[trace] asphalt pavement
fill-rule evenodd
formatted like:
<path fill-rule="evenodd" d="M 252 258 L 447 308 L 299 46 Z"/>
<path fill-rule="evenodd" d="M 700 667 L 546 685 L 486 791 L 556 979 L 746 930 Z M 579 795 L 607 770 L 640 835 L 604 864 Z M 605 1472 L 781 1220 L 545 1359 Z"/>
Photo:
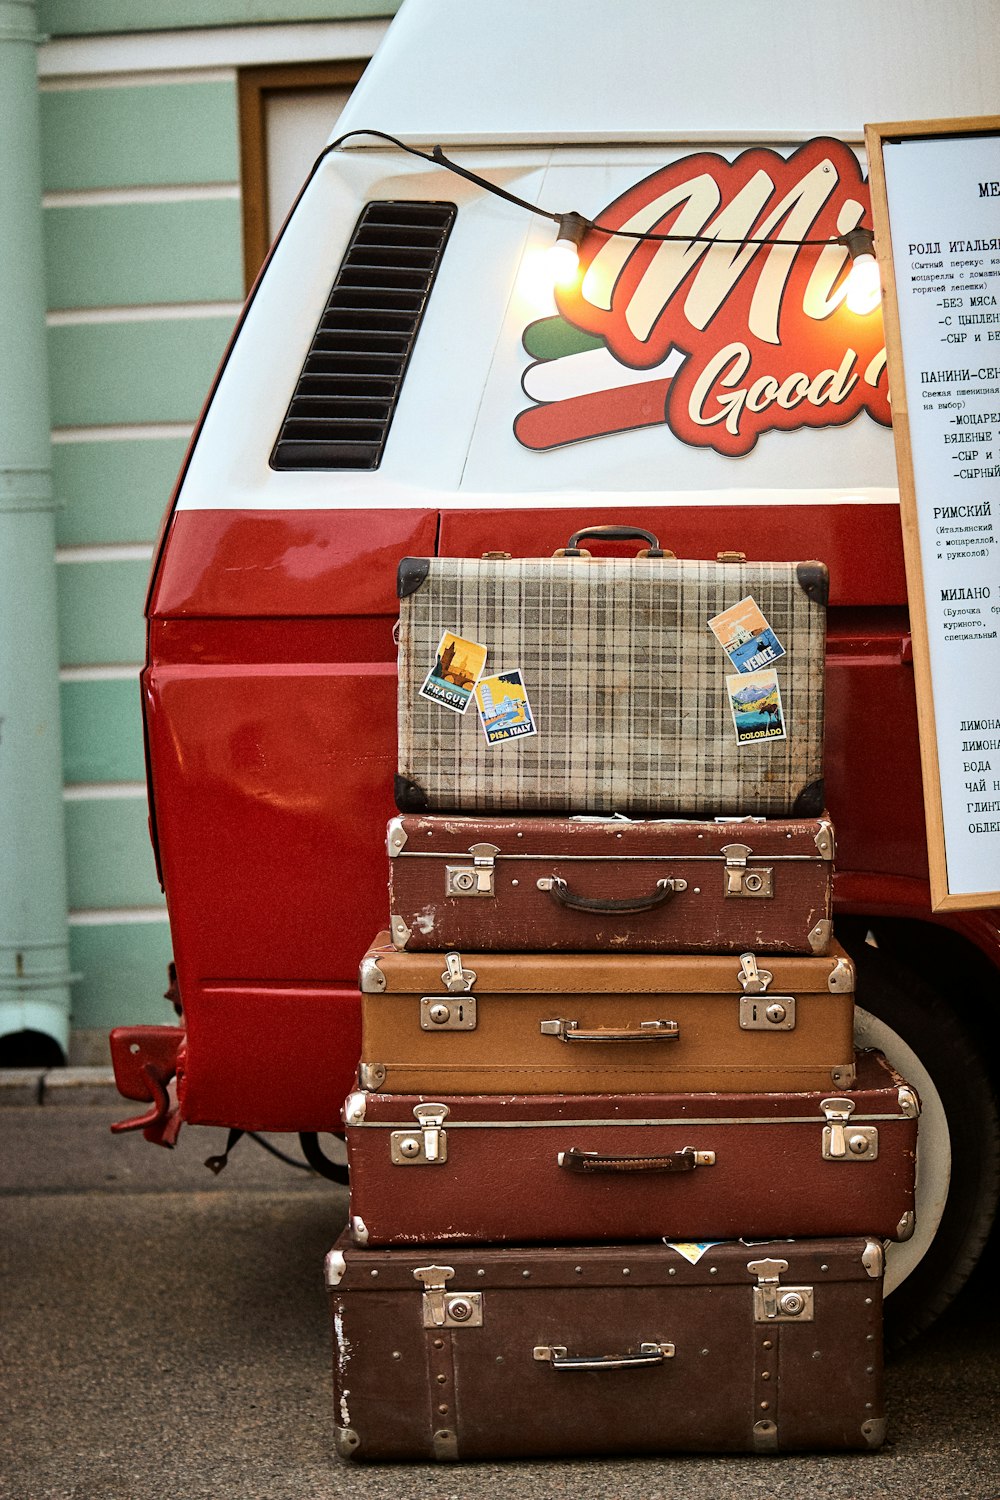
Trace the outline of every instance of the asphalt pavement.
<path fill-rule="evenodd" d="M 324 1256 L 347 1218 L 347 1191 L 273 1157 L 248 1137 L 236 1147 L 224 1172 L 215 1177 L 202 1163 L 224 1147 L 224 1131 L 186 1128 L 173 1152 L 107 1130 L 110 1121 L 130 1106 L 108 1103 L 108 1089 L 66 1090 L 0 1109 L 2 1421 L 0 1425 L 0 1495 L 5 1500 L 456 1500 L 571 1497 L 575 1500 L 676 1500 L 996 1500 L 1000 1493 L 1000 1319 L 995 1292 L 1000 1255 L 994 1246 L 961 1296 L 934 1328 L 886 1364 L 888 1443 L 877 1453 L 736 1457 L 717 1456 L 453 1465 L 359 1466 L 334 1454 L 330 1336 L 322 1271 Z M 268 1143 L 300 1160 L 296 1138 L 271 1136 Z"/>

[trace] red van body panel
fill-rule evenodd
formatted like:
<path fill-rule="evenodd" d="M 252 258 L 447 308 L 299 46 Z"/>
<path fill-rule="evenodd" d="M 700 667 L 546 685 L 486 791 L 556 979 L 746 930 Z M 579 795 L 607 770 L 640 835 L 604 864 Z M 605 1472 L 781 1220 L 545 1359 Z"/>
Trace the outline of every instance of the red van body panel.
<path fill-rule="evenodd" d="M 384 828 L 391 814 L 396 751 L 395 572 L 404 555 L 472 555 L 501 548 L 517 555 L 549 555 L 580 525 L 616 522 L 648 526 L 680 557 L 710 557 L 723 548 L 772 559 L 820 558 L 830 569 L 827 711 L 827 802 L 837 834 L 836 910 L 845 914 L 882 913 L 930 919 L 916 713 L 898 512 L 891 504 L 479 510 L 177 511 L 171 521 L 151 594 L 148 661 L 143 676 L 152 808 L 188 1038 L 177 1094 L 187 1122 L 279 1131 L 337 1131 L 360 1051 L 360 1005 L 355 983 L 358 962 L 387 915 Z M 996 913 L 962 913 L 948 921 L 1000 963 Z"/>

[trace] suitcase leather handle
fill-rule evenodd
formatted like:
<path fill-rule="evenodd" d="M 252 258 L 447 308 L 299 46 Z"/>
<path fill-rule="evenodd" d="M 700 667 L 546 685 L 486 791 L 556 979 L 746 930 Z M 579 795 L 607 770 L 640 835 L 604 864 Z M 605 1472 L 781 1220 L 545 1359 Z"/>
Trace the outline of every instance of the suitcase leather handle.
<path fill-rule="evenodd" d="M 663 904 L 673 895 L 687 889 L 687 882 L 682 879 L 665 878 L 657 881 L 656 888 L 650 895 L 624 898 L 592 898 L 576 895 L 571 892 L 565 880 L 556 876 L 539 878 L 536 888 L 549 892 L 555 902 L 566 908 L 591 913 L 639 913 L 657 908 Z"/>
<path fill-rule="evenodd" d="M 641 1022 L 638 1029 L 600 1029 L 589 1031 L 580 1031 L 577 1020 L 557 1019 L 540 1021 L 540 1030 L 542 1034 L 554 1036 L 565 1042 L 596 1043 L 666 1042 L 678 1040 L 680 1031 L 679 1023 L 672 1020 L 657 1020 Z"/>
<path fill-rule="evenodd" d="M 639 1352 L 614 1355 L 582 1356 L 570 1356 L 565 1346 L 536 1346 L 533 1350 L 533 1358 L 538 1361 L 547 1361 L 556 1370 L 577 1370 L 594 1371 L 649 1367 L 662 1364 L 665 1360 L 674 1357 L 675 1349 L 671 1342 L 640 1342 Z"/>
<path fill-rule="evenodd" d="M 556 556 L 589 556 L 590 554 L 579 546 L 580 541 L 587 537 L 600 540 L 621 541 L 639 540 L 647 542 L 647 547 L 640 552 L 640 556 L 664 557 L 673 558 L 675 554 L 660 548 L 657 537 L 647 529 L 626 525 L 594 525 L 580 529 L 569 538 L 566 547 L 557 551 Z"/>
<path fill-rule="evenodd" d="M 559 1167 L 575 1173 L 673 1173 L 694 1171 L 698 1166 L 715 1165 L 714 1151 L 699 1151 L 689 1146 L 678 1151 L 657 1156 L 614 1156 L 572 1148 L 559 1152 L 557 1158 Z"/>

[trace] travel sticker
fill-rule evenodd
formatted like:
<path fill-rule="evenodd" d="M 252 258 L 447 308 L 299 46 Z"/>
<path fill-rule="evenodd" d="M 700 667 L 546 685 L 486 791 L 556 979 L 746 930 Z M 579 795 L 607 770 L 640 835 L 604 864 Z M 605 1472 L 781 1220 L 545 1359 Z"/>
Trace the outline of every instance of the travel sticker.
<path fill-rule="evenodd" d="M 708 624 L 725 651 L 734 667 L 741 673 L 749 673 L 770 665 L 785 655 L 785 651 L 753 598 L 749 596 L 709 619 Z"/>
<path fill-rule="evenodd" d="M 515 669 L 482 679 L 476 684 L 475 690 L 480 719 L 487 741 L 490 745 L 537 733 L 520 670 Z"/>
<path fill-rule="evenodd" d="M 668 1248 L 672 1248 L 687 1259 L 691 1264 L 696 1265 L 708 1249 L 721 1242 L 672 1242 L 664 1241 Z"/>
<path fill-rule="evenodd" d="M 487 655 L 487 648 L 447 631 L 441 637 L 434 664 L 420 689 L 420 695 L 460 714 L 464 714 L 471 700 L 474 686 L 484 667 Z"/>
<path fill-rule="evenodd" d="M 742 745 L 755 742 L 786 739 L 786 732 L 777 674 L 774 669 L 765 668 L 751 673 L 738 673 L 726 677 L 727 692 L 736 730 L 737 742 Z"/>

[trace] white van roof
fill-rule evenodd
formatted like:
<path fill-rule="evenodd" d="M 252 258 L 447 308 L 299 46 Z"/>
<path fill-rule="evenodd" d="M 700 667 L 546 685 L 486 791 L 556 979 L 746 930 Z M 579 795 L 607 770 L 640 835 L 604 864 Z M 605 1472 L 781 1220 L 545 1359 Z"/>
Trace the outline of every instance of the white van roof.
<path fill-rule="evenodd" d="M 995 114 L 1000 63 L 1000 0 L 840 0 L 832 6 L 809 0 L 521 0 L 404 0 L 376 56 L 350 100 L 335 133 L 372 126 L 414 142 L 523 143 L 642 141 L 790 141 L 821 133 L 860 141 L 865 123 Z"/>

